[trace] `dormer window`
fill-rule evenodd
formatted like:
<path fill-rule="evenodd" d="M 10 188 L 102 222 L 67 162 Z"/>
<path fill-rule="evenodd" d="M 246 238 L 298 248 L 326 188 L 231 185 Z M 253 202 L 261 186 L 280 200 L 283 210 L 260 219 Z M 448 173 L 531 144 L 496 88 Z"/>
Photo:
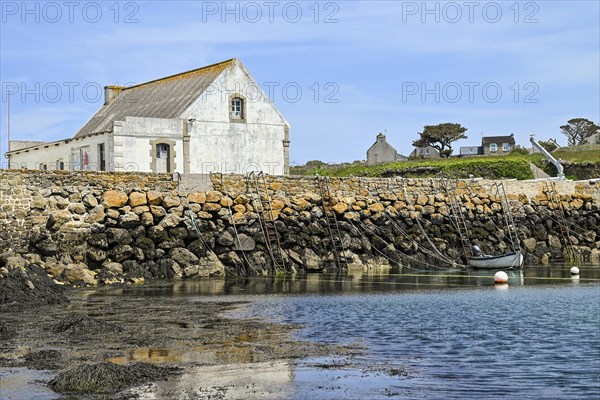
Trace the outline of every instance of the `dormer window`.
<path fill-rule="evenodd" d="M 489 147 L 490 152 L 496 152 L 497 150 L 497 144 L 495 143 L 491 143 Z"/>
<path fill-rule="evenodd" d="M 231 99 L 231 119 L 242 120 L 244 119 L 244 100 L 239 97 L 235 97 Z"/>

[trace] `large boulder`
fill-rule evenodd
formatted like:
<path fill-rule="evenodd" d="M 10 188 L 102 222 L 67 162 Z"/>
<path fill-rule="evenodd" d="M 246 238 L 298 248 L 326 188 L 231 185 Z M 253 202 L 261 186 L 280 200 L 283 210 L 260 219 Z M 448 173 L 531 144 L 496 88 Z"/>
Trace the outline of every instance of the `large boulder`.
<path fill-rule="evenodd" d="M 223 195 L 221 192 L 217 191 L 210 191 L 206 193 L 206 202 L 213 203 L 218 203 L 222 199 Z"/>
<path fill-rule="evenodd" d="M 117 208 L 125 206 L 130 198 L 124 192 L 117 190 L 109 190 L 104 193 L 104 201 L 107 207 L 112 208 Z"/>
<path fill-rule="evenodd" d="M 244 263 L 235 251 L 230 251 L 230 252 L 219 255 L 219 259 L 227 266 L 231 267 L 236 275 L 243 275 L 246 273 Z"/>
<path fill-rule="evenodd" d="M 129 258 L 134 255 L 134 249 L 129 245 L 125 244 L 121 244 L 112 249 L 109 253 L 109 255 L 112 261 L 120 262 L 125 260 Z"/>
<path fill-rule="evenodd" d="M 164 197 L 162 203 L 163 207 L 167 209 L 175 207 L 178 207 L 181 203 L 181 199 L 178 197 L 170 195 Z"/>
<path fill-rule="evenodd" d="M 87 268 L 84 264 L 67 264 L 61 273 L 60 278 L 71 284 L 76 285 L 86 285 L 93 286 L 97 285 L 97 281 L 95 278 L 95 273 Z"/>
<path fill-rule="evenodd" d="M 128 230 L 120 228 L 107 228 L 106 233 L 107 239 L 109 244 L 129 244 L 133 242 L 133 239 L 131 235 Z"/>
<path fill-rule="evenodd" d="M 164 217 L 161 221 L 158 226 L 165 228 L 173 228 L 180 224 L 181 219 L 182 218 L 174 214 L 168 214 L 168 215 Z"/>
<path fill-rule="evenodd" d="M 86 254 L 86 259 L 89 261 L 93 263 L 100 263 L 104 261 L 108 257 L 108 253 L 104 250 L 97 248 L 93 247 L 89 247 Z"/>
<path fill-rule="evenodd" d="M 184 277 L 188 278 L 195 277 L 224 276 L 225 272 L 225 267 L 219 258 L 212 252 L 208 252 L 207 256 L 199 259 L 197 263 L 188 265 L 182 264 Z"/>
<path fill-rule="evenodd" d="M 97 247 L 101 249 L 108 249 L 108 241 L 106 233 L 93 233 L 89 235 L 87 239 L 87 243 L 92 246 Z"/>
<path fill-rule="evenodd" d="M 191 265 L 197 265 L 200 259 L 190 251 L 184 248 L 175 248 L 170 251 L 170 258 L 176 262 L 184 268 Z"/>
<path fill-rule="evenodd" d="M 306 270 L 317 270 L 322 269 L 322 264 L 321 260 L 315 252 L 309 248 L 305 248 L 301 255 L 302 259 L 302 264 Z"/>
<path fill-rule="evenodd" d="M 101 205 L 96 205 L 89 211 L 85 218 L 85 222 L 90 223 L 100 223 L 104 220 L 106 215 L 104 211 L 104 207 Z"/>
<path fill-rule="evenodd" d="M 234 243 L 234 238 L 229 232 L 225 231 L 217 238 L 217 242 L 219 245 L 228 247 L 233 245 Z"/>
<path fill-rule="evenodd" d="M 41 241 L 35 245 L 36 250 L 43 256 L 53 256 L 57 255 L 59 251 L 59 247 L 57 242 L 50 240 L 44 240 L 42 241 Z"/>
<path fill-rule="evenodd" d="M 552 235 L 548 235 L 548 246 L 553 249 L 557 249 L 557 250 L 562 248 L 562 245 L 560 239 L 556 236 Z"/>
<path fill-rule="evenodd" d="M 144 264 L 145 267 L 154 279 L 172 279 L 176 275 L 181 274 L 181 268 L 174 260 L 170 259 L 162 259 L 155 262 L 149 262 Z"/>
<path fill-rule="evenodd" d="M 93 195 L 89 194 L 83 197 L 82 201 L 85 207 L 89 208 L 93 208 L 97 206 L 98 205 L 98 201 L 97 200 Z"/>
<path fill-rule="evenodd" d="M 187 197 L 189 202 L 191 203 L 195 203 L 202 204 L 206 202 L 206 193 L 202 192 L 199 192 L 195 193 L 190 193 Z"/>
<path fill-rule="evenodd" d="M 168 232 L 161 226 L 152 226 L 148 229 L 147 233 L 147 237 L 154 241 L 156 243 L 160 243 L 164 241 L 168 240 Z"/>
<path fill-rule="evenodd" d="M 59 230 L 65 223 L 72 221 L 73 217 L 71 213 L 67 210 L 57 210 L 59 211 L 54 211 L 49 214 L 46 226 L 49 229 L 55 231 Z"/>
<path fill-rule="evenodd" d="M 147 204 L 147 198 L 146 193 L 138 192 L 131 192 L 129 196 L 128 205 L 132 207 L 142 206 Z"/>
<path fill-rule="evenodd" d="M 120 227 L 128 229 L 134 228 L 140 225 L 140 219 L 138 215 L 136 213 L 132 212 L 127 212 L 119 217 L 119 221 L 118 223 L 119 227 Z"/>
<path fill-rule="evenodd" d="M 247 235 L 243 233 L 239 233 L 238 236 L 237 240 L 235 240 L 233 248 L 234 250 L 243 251 L 253 251 L 256 247 L 256 243 L 254 239 L 250 236 Z"/>
<path fill-rule="evenodd" d="M 528 252 L 532 252 L 535 250 L 537 243 L 536 239 L 534 238 L 526 238 L 528 239 L 523 239 L 522 242 L 523 245 Z"/>

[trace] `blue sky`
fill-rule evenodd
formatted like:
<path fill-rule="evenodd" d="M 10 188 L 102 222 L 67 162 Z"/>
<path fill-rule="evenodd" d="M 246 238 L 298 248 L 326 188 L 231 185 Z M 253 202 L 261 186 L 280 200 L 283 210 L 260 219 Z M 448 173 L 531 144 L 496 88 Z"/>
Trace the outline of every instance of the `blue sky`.
<path fill-rule="evenodd" d="M 110 84 L 140 83 L 234 57 L 240 58 L 260 85 L 273 87 L 273 101 L 292 125 L 291 162 L 300 163 L 317 159 L 329 162 L 361 160 L 378 132 L 387 130 L 388 141 L 406 155 L 424 125 L 455 121 L 468 128 L 467 137 L 455 146 L 480 144 L 482 135 L 515 134 L 518 144 L 527 145 L 530 131 L 541 139 L 553 137 L 567 144 L 558 127 L 571 118 L 580 117 L 600 121 L 600 1 L 396 2 L 392 1 L 268 2 L 208 2 L 176 1 L 38 2 L 2 1 L 0 78 L 2 82 L 1 114 L 2 152 L 6 150 L 7 107 L 6 91 L 18 91 L 11 96 L 11 137 L 16 140 L 57 140 L 72 136 L 103 103 L 97 89 Z"/>

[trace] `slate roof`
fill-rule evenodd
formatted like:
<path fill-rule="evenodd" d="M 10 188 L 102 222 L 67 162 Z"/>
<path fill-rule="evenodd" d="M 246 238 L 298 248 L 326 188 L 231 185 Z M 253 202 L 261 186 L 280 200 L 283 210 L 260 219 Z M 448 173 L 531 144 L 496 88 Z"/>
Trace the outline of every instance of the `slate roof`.
<path fill-rule="evenodd" d="M 49 142 L 37 141 L 19 141 L 11 140 L 10 143 L 10 152 L 26 148 L 38 146 L 47 144 Z"/>
<path fill-rule="evenodd" d="M 493 143 L 502 144 L 502 143 L 506 143 L 515 144 L 515 142 L 514 135 L 508 135 L 504 136 L 493 136 L 483 137 L 482 140 L 482 145 Z"/>
<path fill-rule="evenodd" d="M 223 71 L 237 59 L 231 59 L 219 63 L 129 87 L 122 88 L 116 97 L 111 100 L 108 105 L 103 105 L 76 134 L 75 138 L 95 133 L 111 131 L 113 121 L 124 121 L 126 116 L 133 117 L 164 118 L 168 119 L 179 117 L 215 80 Z"/>

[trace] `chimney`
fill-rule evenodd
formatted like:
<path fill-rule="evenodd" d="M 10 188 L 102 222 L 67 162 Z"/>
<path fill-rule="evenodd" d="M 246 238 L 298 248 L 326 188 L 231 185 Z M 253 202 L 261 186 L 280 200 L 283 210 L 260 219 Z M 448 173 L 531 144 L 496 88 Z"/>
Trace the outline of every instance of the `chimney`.
<path fill-rule="evenodd" d="M 117 86 L 111 85 L 113 86 L 105 86 L 104 89 L 104 96 L 105 98 L 104 105 L 108 105 L 125 87 L 121 86 Z"/>

